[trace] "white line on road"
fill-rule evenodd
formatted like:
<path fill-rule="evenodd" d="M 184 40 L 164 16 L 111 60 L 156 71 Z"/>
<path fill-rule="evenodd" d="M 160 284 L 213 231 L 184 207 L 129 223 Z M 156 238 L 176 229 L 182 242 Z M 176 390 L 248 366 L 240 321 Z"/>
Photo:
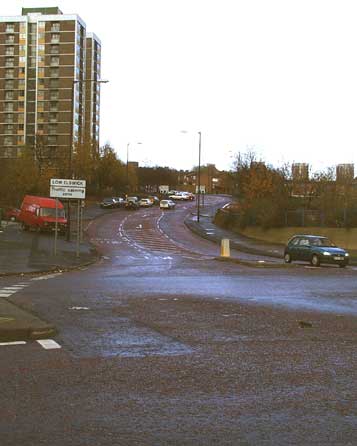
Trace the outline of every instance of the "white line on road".
<path fill-rule="evenodd" d="M 24 341 L 14 341 L 12 342 L 8 342 L 0 343 L 0 346 L 4 346 L 17 345 L 23 345 L 27 343 Z"/>
<path fill-rule="evenodd" d="M 37 341 L 43 348 L 47 350 L 50 349 L 60 349 L 61 347 L 58 343 L 51 339 L 45 339 L 41 340 L 37 340 Z"/>
<path fill-rule="evenodd" d="M 61 271 L 60 273 L 56 273 L 43 276 L 35 277 L 29 280 L 34 281 L 47 280 L 62 275 Z"/>

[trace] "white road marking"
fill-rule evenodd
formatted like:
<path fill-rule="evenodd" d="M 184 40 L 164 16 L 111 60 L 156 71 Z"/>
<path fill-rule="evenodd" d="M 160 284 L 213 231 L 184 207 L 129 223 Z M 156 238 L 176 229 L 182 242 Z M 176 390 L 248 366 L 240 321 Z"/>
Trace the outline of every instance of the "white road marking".
<path fill-rule="evenodd" d="M 89 310 L 89 307 L 85 307 L 75 306 L 74 307 L 70 307 L 67 309 L 72 310 Z"/>
<path fill-rule="evenodd" d="M 58 273 L 50 274 L 45 276 L 35 277 L 29 280 L 33 281 L 46 280 L 57 277 L 63 274 L 60 272 Z"/>
<path fill-rule="evenodd" d="M 14 295 L 14 292 L 8 293 L 4 293 L 0 292 L 0 297 L 5 297 L 3 298 L 10 297 L 13 293 Z"/>
<path fill-rule="evenodd" d="M 4 346 L 17 345 L 23 345 L 27 343 L 24 341 L 14 341 L 12 342 L 8 342 L 0 343 L 0 346 Z"/>
<path fill-rule="evenodd" d="M 15 292 L 21 289 L 23 289 L 23 287 L 12 286 L 10 287 L 5 287 L 0 290 L 7 292 L 5 291 L 10 291 Z"/>
<path fill-rule="evenodd" d="M 43 348 L 47 350 L 50 349 L 60 349 L 61 347 L 58 343 L 51 339 L 45 339 L 41 340 L 37 340 L 37 341 Z"/>

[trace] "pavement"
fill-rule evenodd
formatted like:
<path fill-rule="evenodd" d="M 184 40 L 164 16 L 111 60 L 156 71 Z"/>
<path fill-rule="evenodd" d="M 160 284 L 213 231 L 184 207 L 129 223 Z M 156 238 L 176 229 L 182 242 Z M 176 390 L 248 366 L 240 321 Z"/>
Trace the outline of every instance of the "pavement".
<path fill-rule="evenodd" d="M 190 215 L 186 218 L 185 223 L 188 228 L 199 236 L 218 244 L 221 244 L 222 239 L 228 239 L 231 250 L 231 257 L 227 259 L 221 258 L 219 259 L 231 261 L 240 260 L 240 263 L 245 263 L 258 266 L 272 266 L 278 264 L 284 267 L 292 266 L 283 263 L 284 245 L 280 244 L 275 244 L 247 237 L 238 233 L 228 230 L 219 227 L 213 223 L 213 219 L 219 206 L 207 206 L 201 210 L 199 222 L 197 220 L 197 214 Z M 349 250 L 350 256 L 350 265 L 357 265 L 357 250 Z"/>
<path fill-rule="evenodd" d="M 212 222 L 216 209 L 208 208 L 201 211 L 199 223 L 197 220 L 197 215 L 192 215 L 185 219 L 185 223 L 187 227 L 198 235 L 206 239 L 220 244 L 222 239 L 229 239 L 231 248 L 240 252 L 261 256 L 275 258 L 281 261 L 283 257 L 284 247 L 283 245 L 265 243 L 254 239 L 249 238 L 229 230 L 224 229 L 219 227 Z"/>
<path fill-rule="evenodd" d="M 79 256 L 77 252 L 76 234 L 72 234 L 69 242 L 62 236 L 58 237 L 56 256 L 54 252 L 54 235 L 38 234 L 22 231 L 19 223 L 6 222 L 2 221 L 0 225 L 0 276 L 20 276 L 53 272 L 58 272 L 70 269 L 79 268 L 94 262 L 98 259 L 98 255 L 90 243 L 85 240 L 79 245 Z M 232 250 L 229 258 L 220 257 L 216 260 L 233 261 L 239 263 L 264 267 L 280 267 L 285 266 L 282 261 L 283 251 L 283 246 L 270 244 L 255 240 L 218 227 L 212 221 L 215 213 L 219 206 L 203 206 L 198 222 L 197 215 L 191 214 L 186 218 L 185 223 L 188 228 L 203 238 L 220 244 L 222 239 L 229 239 Z M 23 310 L 6 299 L 6 292 L 2 298 L 0 293 L 0 342 L 16 341 L 47 338 L 56 334 L 56 328 L 39 318 L 35 315 Z M 95 205 L 86 209 L 84 217 L 84 226 L 93 219 L 103 214 L 102 210 Z M 357 264 L 357 254 L 351 259 Z"/>
<path fill-rule="evenodd" d="M 65 236 L 58 236 L 55 256 L 54 234 L 39 234 L 31 231 L 27 232 L 22 230 L 19 223 L 3 221 L 0 224 L 0 277 L 36 275 L 43 273 L 60 272 L 71 269 L 79 268 L 92 263 L 98 259 L 98 254 L 90 243 L 85 240 L 77 246 L 76 233 L 71 233 L 71 241 L 66 241 Z M 0 342 L 22 341 L 36 339 L 45 339 L 56 335 L 56 327 L 42 320 L 35 315 L 16 306 L 5 297 L 9 294 L 5 288 L 0 289 Z M 84 228 L 87 221 L 101 214 L 101 210 L 96 207 L 86 213 L 84 221 Z M 75 220 L 72 226 L 76 227 Z"/>

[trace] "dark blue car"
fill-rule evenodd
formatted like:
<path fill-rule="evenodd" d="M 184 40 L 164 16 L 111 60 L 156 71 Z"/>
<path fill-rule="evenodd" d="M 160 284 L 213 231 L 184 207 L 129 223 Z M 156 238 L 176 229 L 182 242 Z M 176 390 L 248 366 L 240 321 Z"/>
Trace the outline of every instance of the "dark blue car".
<path fill-rule="evenodd" d="M 336 264 L 343 269 L 349 262 L 349 253 L 333 244 L 328 238 L 322 236 L 308 235 L 296 235 L 290 239 L 284 251 L 284 260 L 287 264 L 293 261 L 293 260 L 308 261 L 314 266 L 318 266 L 322 263 Z"/>

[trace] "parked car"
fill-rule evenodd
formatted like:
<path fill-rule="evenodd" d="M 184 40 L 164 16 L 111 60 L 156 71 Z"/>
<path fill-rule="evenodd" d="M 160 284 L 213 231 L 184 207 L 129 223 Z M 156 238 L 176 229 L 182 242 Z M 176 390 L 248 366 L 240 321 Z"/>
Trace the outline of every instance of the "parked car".
<path fill-rule="evenodd" d="M 189 192 L 182 192 L 183 199 L 189 201 L 193 201 L 195 198 L 194 194 L 193 194 Z"/>
<path fill-rule="evenodd" d="M 51 198 L 27 195 L 26 195 L 23 200 L 18 218 L 21 223 L 24 230 L 33 229 L 40 231 L 55 231 L 56 223 L 56 213 L 57 215 L 57 227 L 59 232 L 65 233 L 67 226 L 67 220 L 66 218 L 63 204 L 58 200 Z"/>
<path fill-rule="evenodd" d="M 124 207 L 125 204 L 125 200 L 123 198 L 119 197 L 114 197 L 112 198 L 114 202 L 114 207 L 118 208 L 120 207 Z"/>
<path fill-rule="evenodd" d="M 16 208 L 9 208 L 5 210 L 4 215 L 4 219 L 6 220 L 13 221 L 17 221 L 20 214 L 20 209 Z"/>
<path fill-rule="evenodd" d="M 179 201 L 183 201 L 185 198 L 185 196 L 180 192 L 177 191 L 173 194 L 168 196 L 170 197 L 167 197 L 171 200 Z"/>
<path fill-rule="evenodd" d="M 294 260 L 309 261 L 312 265 L 317 267 L 322 263 L 337 264 L 342 268 L 349 264 L 349 253 L 343 249 L 338 247 L 334 244 L 326 237 L 314 235 L 296 235 L 290 239 L 284 251 L 284 260 L 287 264 Z"/>
<path fill-rule="evenodd" d="M 140 199 L 138 203 L 140 207 L 151 207 L 153 204 L 151 200 L 147 198 L 144 198 Z"/>
<path fill-rule="evenodd" d="M 154 205 L 158 205 L 160 201 L 160 199 L 156 196 L 148 196 L 148 199 L 151 200 L 152 204 Z"/>
<path fill-rule="evenodd" d="M 100 207 L 103 209 L 111 209 L 116 207 L 116 203 L 114 199 L 115 198 L 104 198 L 100 204 Z"/>
<path fill-rule="evenodd" d="M 126 202 L 136 202 L 136 204 L 139 200 L 138 197 L 134 196 L 130 196 L 126 198 Z"/>
<path fill-rule="evenodd" d="M 139 209 L 139 205 L 138 202 L 134 201 L 127 201 L 125 204 L 125 209 L 128 210 L 135 210 Z"/>
<path fill-rule="evenodd" d="M 160 209 L 174 209 L 176 205 L 174 201 L 165 199 L 160 201 Z"/>

